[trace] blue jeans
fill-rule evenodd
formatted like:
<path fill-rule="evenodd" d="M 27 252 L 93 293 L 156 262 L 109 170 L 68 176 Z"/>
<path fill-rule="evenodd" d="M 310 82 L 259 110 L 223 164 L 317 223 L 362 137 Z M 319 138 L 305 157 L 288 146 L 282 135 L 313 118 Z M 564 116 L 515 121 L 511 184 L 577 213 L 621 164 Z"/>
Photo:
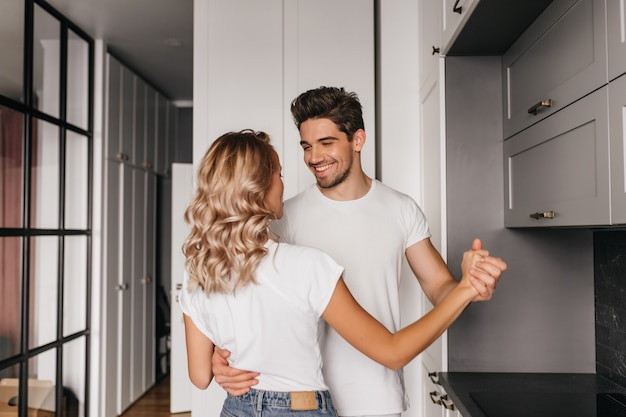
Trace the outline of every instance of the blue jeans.
<path fill-rule="evenodd" d="M 239 396 L 233 396 L 229 394 L 224 402 L 223 408 L 220 417 L 337 417 L 337 413 L 332 403 L 329 391 L 316 391 L 314 395 L 317 403 L 317 408 L 313 410 L 291 410 L 290 392 L 276 392 L 251 389 L 249 392 Z"/>

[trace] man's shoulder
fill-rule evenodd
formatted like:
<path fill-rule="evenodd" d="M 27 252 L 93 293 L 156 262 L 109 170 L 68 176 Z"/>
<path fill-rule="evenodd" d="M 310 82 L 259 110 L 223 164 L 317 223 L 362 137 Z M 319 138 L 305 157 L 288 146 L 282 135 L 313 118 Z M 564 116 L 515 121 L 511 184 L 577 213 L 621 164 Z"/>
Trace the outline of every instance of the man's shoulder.
<path fill-rule="evenodd" d="M 395 189 L 383 183 L 378 180 L 375 180 L 375 187 L 374 191 L 378 198 L 384 198 L 384 201 L 397 201 L 410 202 L 414 203 L 415 201 L 412 197 L 405 193 Z"/>

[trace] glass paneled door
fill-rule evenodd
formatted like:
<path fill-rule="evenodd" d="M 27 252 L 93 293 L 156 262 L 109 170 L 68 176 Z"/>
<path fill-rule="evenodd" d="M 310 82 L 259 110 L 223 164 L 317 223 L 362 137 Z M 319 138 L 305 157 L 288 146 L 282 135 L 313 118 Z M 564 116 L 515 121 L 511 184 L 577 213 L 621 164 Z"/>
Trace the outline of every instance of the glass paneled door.
<path fill-rule="evenodd" d="M 0 414 L 7 412 L 17 416 L 31 415 L 30 409 L 45 410 L 59 416 L 87 416 L 88 405 L 90 324 L 92 167 L 93 107 L 93 40 L 43 0 L 0 0 L 0 185 L 0 373 Z"/>

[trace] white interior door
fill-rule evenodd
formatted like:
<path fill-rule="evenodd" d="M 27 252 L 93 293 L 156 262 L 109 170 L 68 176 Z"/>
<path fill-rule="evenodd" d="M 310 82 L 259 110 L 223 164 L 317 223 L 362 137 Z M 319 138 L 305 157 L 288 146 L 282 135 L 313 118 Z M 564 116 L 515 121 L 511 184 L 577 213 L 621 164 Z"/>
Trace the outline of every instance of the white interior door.
<path fill-rule="evenodd" d="M 191 198 L 193 191 L 193 164 L 187 164 L 173 163 L 172 168 L 172 233 L 171 237 L 172 245 L 171 251 L 172 279 L 171 298 L 171 324 L 170 379 L 171 383 L 170 396 L 170 413 L 189 412 L 191 408 L 191 398 L 193 386 L 188 377 L 184 327 L 183 326 L 182 312 L 178 303 L 178 295 L 182 288 L 184 265 L 184 257 L 181 249 L 189 229 L 184 221 L 184 212 Z"/>

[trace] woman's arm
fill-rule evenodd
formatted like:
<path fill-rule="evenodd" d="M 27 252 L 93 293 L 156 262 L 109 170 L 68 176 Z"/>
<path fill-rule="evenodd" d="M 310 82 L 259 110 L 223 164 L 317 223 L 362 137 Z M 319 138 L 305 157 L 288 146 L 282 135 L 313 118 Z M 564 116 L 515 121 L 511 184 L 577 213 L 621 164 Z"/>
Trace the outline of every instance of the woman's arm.
<path fill-rule="evenodd" d="M 211 359 L 214 349 L 214 343 L 202 333 L 196 326 L 188 315 L 183 314 L 184 320 L 186 340 L 188 371 L 191 382 L 197 387 L 201 389 L 206 389 L 209 385 L 213 378 Z"/>
<path fill-rule="evenodd" d="M 385 327 L 362 308 L 352 296 L 342 279 L 339 280 L 332 297 L 323 314 L 323 318 L 343 337 L 357 349 L 372 359 L 391 369 L 396 370 L 400 369 L 435 341 L 455 320 L 478 293 L 469 280 L 469 267 L 474 265 L 483 258 L 479 253 L 469 251 L 464 255 L 463 266 L 463 278 L 447 295 L 443 300 L 428 313 L 412 324 L 402 329 L 395 334 L 390 333 Z"/>

